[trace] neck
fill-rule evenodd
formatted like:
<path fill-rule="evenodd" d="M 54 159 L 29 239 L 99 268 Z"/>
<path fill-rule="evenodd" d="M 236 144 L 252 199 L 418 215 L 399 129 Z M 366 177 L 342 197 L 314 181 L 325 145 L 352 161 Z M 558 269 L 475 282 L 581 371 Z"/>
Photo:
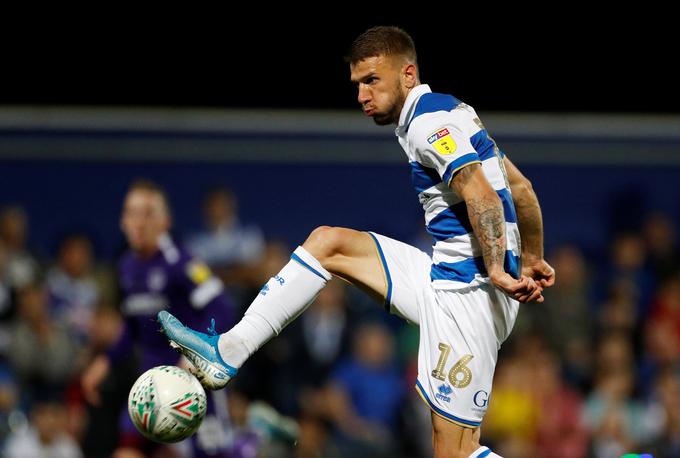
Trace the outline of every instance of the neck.
<path fill-rule="evenodd" d="M 159 249 L 158 245 L 154 247 L 148 247 L 142 248 L 135 250 L 136 255 L 140 258 L 144 259 L 148 259 L 154 256 Z"/>

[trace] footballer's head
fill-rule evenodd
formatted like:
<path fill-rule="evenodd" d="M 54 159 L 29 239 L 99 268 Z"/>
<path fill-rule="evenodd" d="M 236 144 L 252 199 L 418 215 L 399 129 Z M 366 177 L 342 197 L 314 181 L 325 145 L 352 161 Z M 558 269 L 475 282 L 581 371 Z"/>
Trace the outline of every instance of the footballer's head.
<path fill-rule="evenodd" d="M 365 114 L 373 119 L 378 126 L 398 123 L 401 110 L 411 89 L 419 84 L 416 50 L 412 39 L 407 33 L 398 27 L 388 26 L 377 26 L 369 29 L 355 39 L 345 60 L 350 64 L 351 80 L 358 88 L 358 100 Z"/>
<path fill-rule="evenodd" d="M 123 231 L 131 248 L 143 256 L 149 256 L 157 251 L 160 237 L 170 229 L 171 223 L 171 216 L 167 198 L 163 189 L 158 185 L 148 180 L 139 179 L 131 184 L 125 198 L 120 224 Z"/>

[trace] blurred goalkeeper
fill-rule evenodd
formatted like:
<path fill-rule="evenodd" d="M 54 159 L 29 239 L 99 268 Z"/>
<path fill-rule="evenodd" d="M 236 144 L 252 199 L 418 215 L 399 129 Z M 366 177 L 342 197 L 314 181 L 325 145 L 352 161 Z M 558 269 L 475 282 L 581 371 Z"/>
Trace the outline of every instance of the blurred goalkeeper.
<path fill-rule="evenodd" d="M 554 284 L 554 270 L 543 260 L 543 232 L 540 206 L 529 182 L 492 140 L 473 108 L 450 95 L 433 93 L 429 86 L 420 82 L 414 43 L 408 34 L 397 27 L 374 27 L 355 39 L 347 59 L 363 112 L 380 125 L 396 124 L 396 136 L 408 159 L 413 185 L 424 210 L 426 227 L 434 242 L 432 257 L 411 246 L 375 233 L 323 226 L 314 230 L 280 273 L 269 280 L 236 327 L 217 337 L 191 330 L 164 310 L 157 316 L 166 335 L 198 369 L 206 387 L 222 388 L 253 353 L 302 313 L 333 275 L 352 283 L 383 303 L 386 310 L 420 326 L 419 364 L 416 388 L 431 412 L 435 457 L 498 457 L 479 443 L 481 422 L 488 405 L 498 350 L 513 328 L 520 303 L 543 302 L 542 290 Z"/>

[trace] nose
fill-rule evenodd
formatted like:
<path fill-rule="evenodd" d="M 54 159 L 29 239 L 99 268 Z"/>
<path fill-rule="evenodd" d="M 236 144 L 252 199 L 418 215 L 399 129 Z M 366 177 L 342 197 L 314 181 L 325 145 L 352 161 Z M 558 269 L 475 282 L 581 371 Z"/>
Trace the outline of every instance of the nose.
<path fill-rule="evenodd" d="M 366 85 L 360 84 L 358 88 L 358 102 L 363 105 L 369 101 L 371 100 L 370 90 L 368 89 Z"/>

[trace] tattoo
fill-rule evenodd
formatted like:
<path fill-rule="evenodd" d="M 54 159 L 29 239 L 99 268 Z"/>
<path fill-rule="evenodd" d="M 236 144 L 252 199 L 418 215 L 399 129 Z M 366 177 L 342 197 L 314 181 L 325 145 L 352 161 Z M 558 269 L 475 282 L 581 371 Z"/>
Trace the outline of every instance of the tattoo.
<path fill-rule="evenodd" d="M 474 232 L 482 248 L 484 262 L 488 272 L 498 269 L 504 270 L 506 246 L 506 240 L 505 221 L 503 209 L 500 199 L 493 189 L 489 187 L 490 192 L 482 192 L 476 195 L 466 198 L 467 211 Z M 460 196 L 464 196 L 464 190 L 468 185 L 477 186 L 472 183 L 480 166 L 476 164 L 463 168 L 454 178 L 452 184 L 454 189 Z"/>
<path fill-rule="evenodd" d="M 494 268 L 498 268 L 503 269 L 506 249 L 505 223 L 503 209 L 499 199 L 497 196 L 474 198 L 467 201 L 468 214 L 476 236 L 481 246 L 486 267 L 490 272 Z"/>

